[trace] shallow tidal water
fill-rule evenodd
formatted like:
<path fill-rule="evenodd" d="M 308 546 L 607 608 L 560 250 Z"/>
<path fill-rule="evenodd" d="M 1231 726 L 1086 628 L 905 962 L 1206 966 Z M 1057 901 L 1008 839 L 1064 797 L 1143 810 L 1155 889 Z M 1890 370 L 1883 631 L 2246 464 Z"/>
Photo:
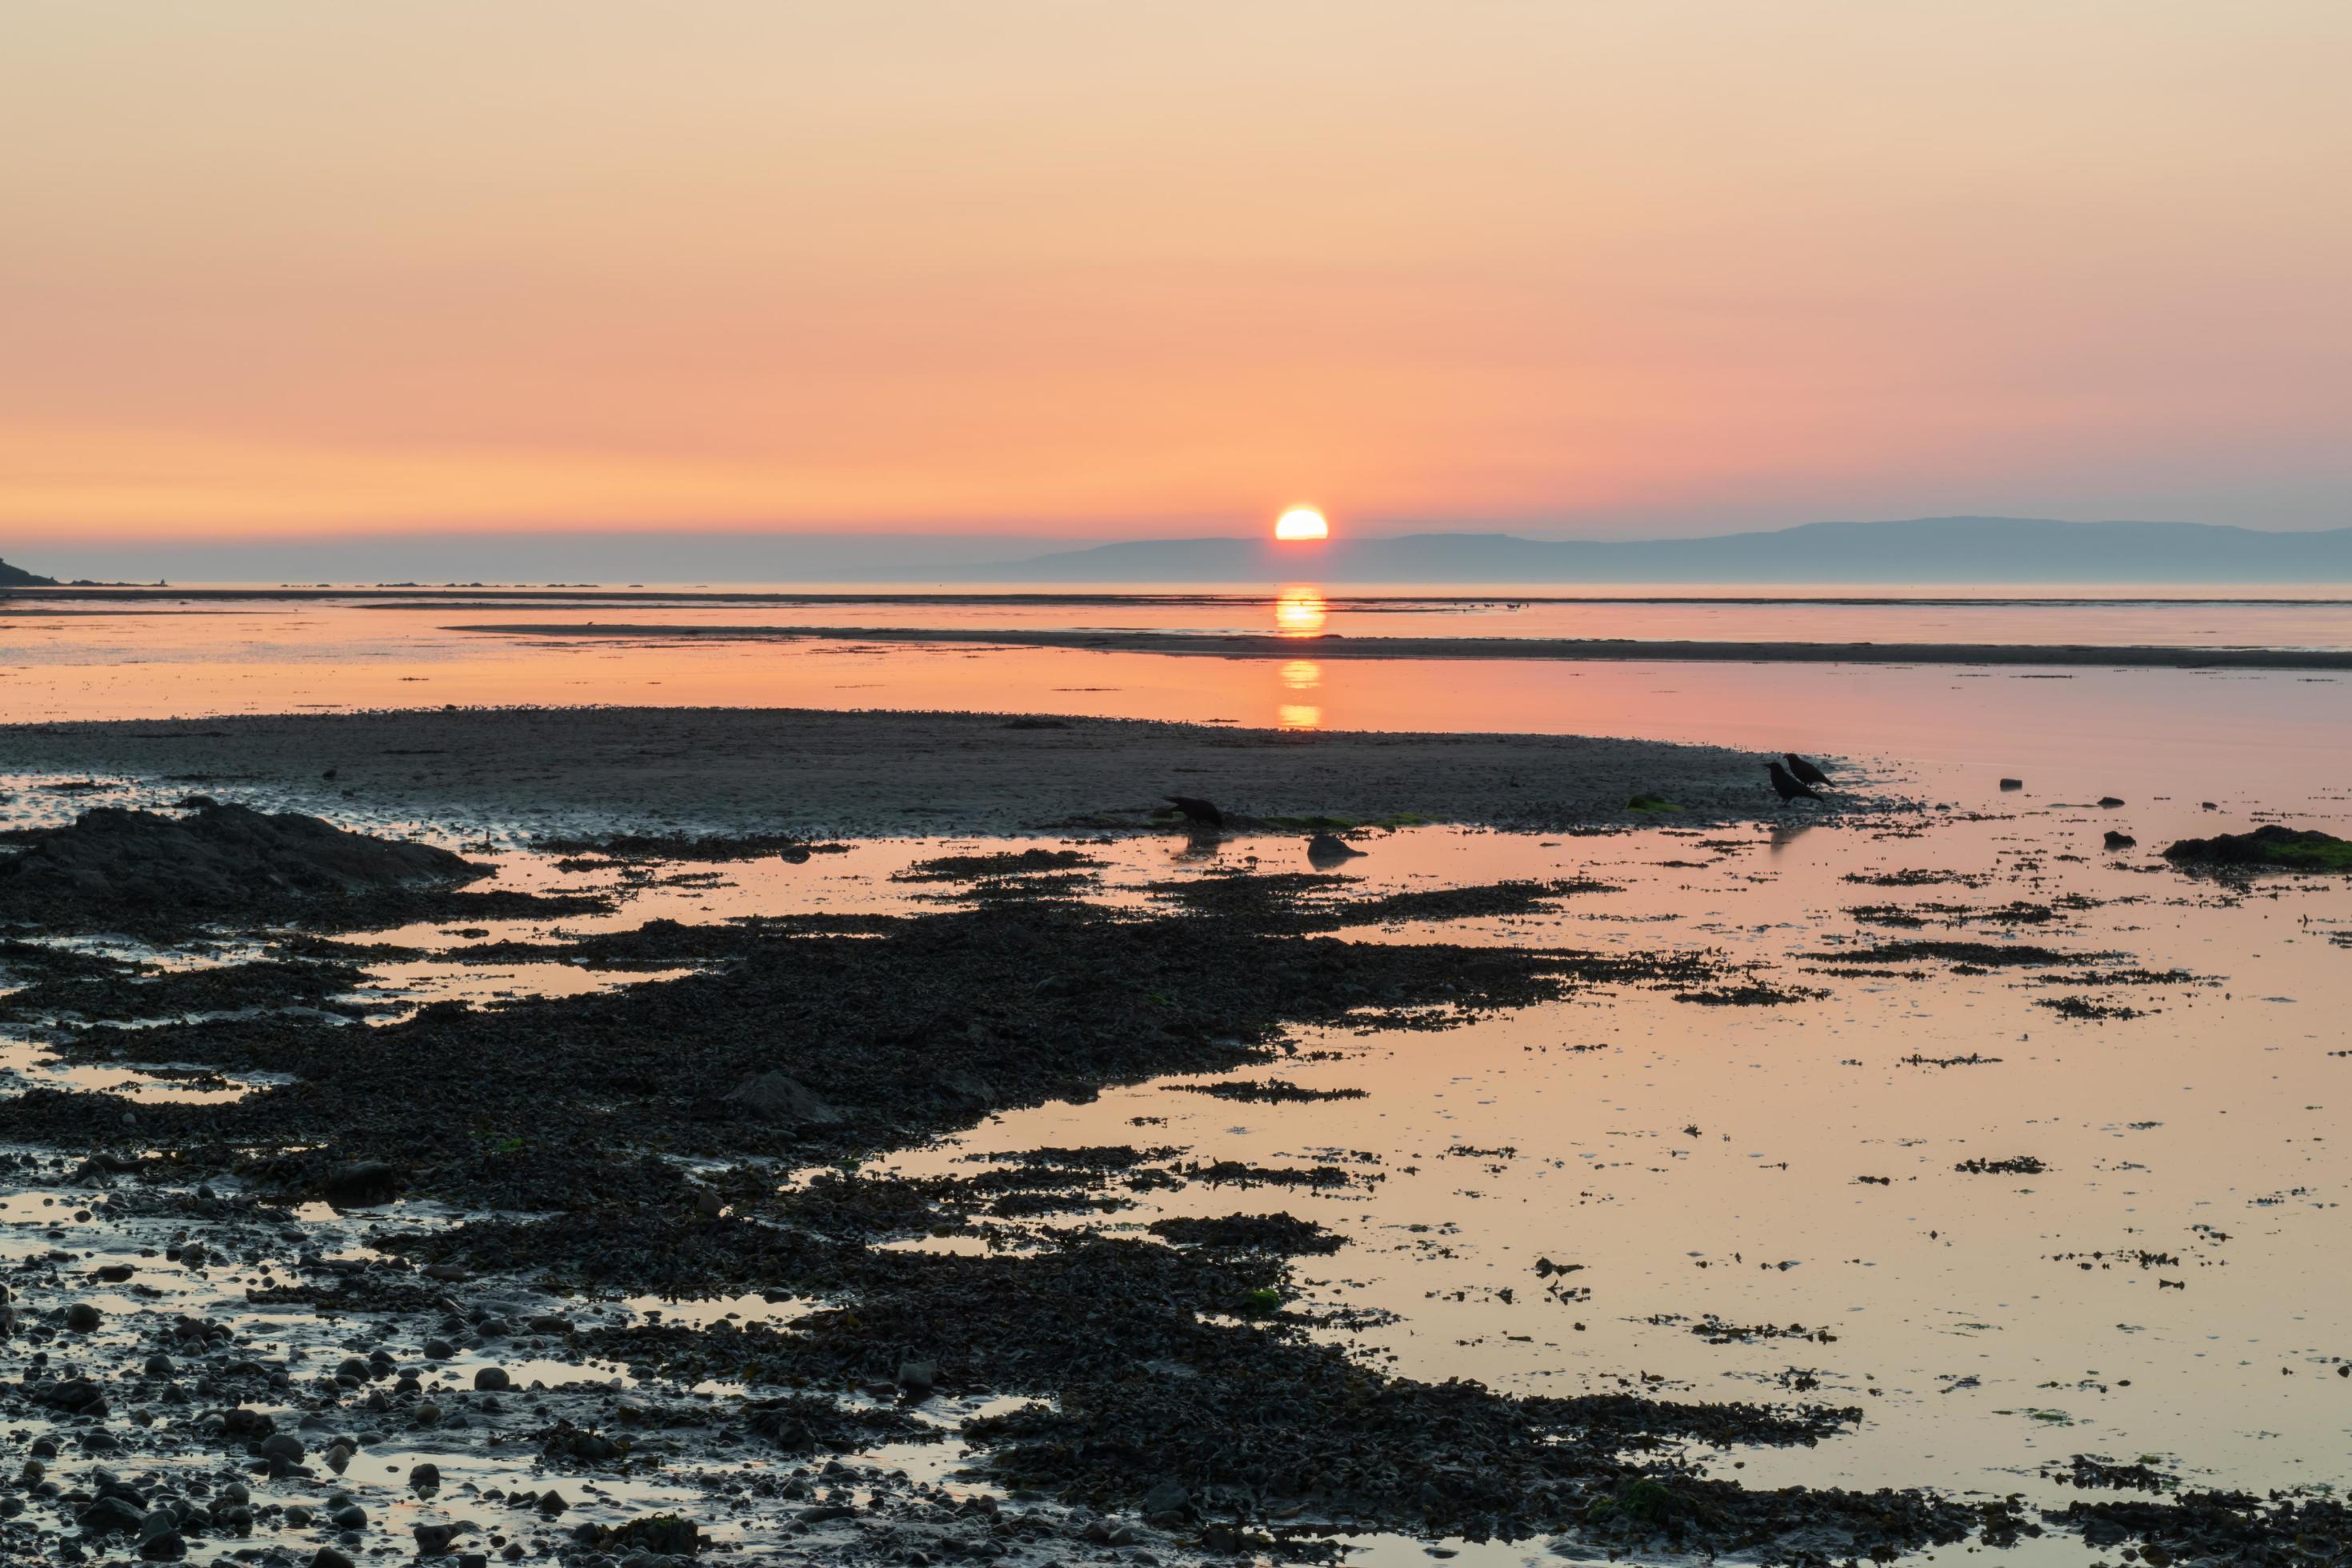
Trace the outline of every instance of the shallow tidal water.
<path fill-rule="evenodd" d="M 1355 727 L 1574 731 L 1818 749 L 1857 782 L 1939 808 L 1814 825 L 1801 806 L 1743 826 L 1540 837 L 1432 826 L 1362 837 L 1344 870 L 1364 893 L 1571 876 L 1610 883 L 1541 915 L 1349 930 L 1343 935 L 1609 950 L 1709 949 L 1757 965 L 1759 981 L 1823 992 L 1769 1005 L 1701 1005 L 1639 987 L 1608 987 L 1424 1033 L 1296 1029 L 1286 1061 L 1234 1076 L 1361 1097 L 1262 1104 L 1192 1092 L 1215 1079 L 1164 1079 L 1002 1116 L 886 1168 L 943 1174 L 1039 1146 L 1131 1143 L 1262 1165 L 1336 1165 L 1345 1186 L 1135 1193 L 1102 1224 L 1278 1209 L 1322 1223 L 1349 1244 L 1297 1265 L 1304 1308 L 1346 1311 L 1348 1342 L 1397 1373 L 1548 1394 L 1632 1389 L 1662 1398 L 1853 1405 L 1861 1424 L 1819 1447 L 1713 1452 L 1707 1468 L 1751 1485 L 1919 1486 L 2063 1503 L 2084 1495 L 2057 1478 L 2074 1454 L 2149 1464 L 2191 1489 L 2352 1486 L 2352 1298 L 2344 1288 L 2352 1144 L 2339 1131 L 2352 1065 L 2352 882 L 2283 876 L 2238 886 L 2178 874 L 2154 854 L 2175 838 L 2277 821 L 2352 834 L 2352 716 L 2333 678 L 2159 670 L 1283 664 L 1036 649 L 569 647 L 422 639 L 407 662 L 286 658 L 260 626 L 247 653 L 251 686 L 205 685 L 245 656 L 211 632 L 143 672 L 120 656 L 11 670 L 11 718 L 159 713 L 287 710 L 289 683 L 315 682 L 321 707 L 447 700 L 586 700 L 609 670 L 614 700 L 1007 708 Z M 346 826 L 421 834 L 499 861 L 498 887 L 624 890 L 616 913 L 373 933 L 425 953 L 376 968 L 356 998 L 385 1009 L 661 983 L 661 972 L 468 963 L 467 950 L 506 939 L 763 914 L 921 910 L 962 889 L 893 879 L 921 858 L 1025 847 L 1045 840 L 877 839 L 804 860 L 570 871 L 531 849 L 520 826 L 352 818 Z M 1141 837 L 1072 844 L 1106 862 L 1086 896 L 1140 906 L 1150 880 L 1310 868 L 1300 839 Z M 248 1268 L 201 1278 L 156 1268 L 109 1311 L 214 1313 L 331 1361 L 344 1332 L 244 1309 Z M 259 1085 L 194 1081 L 138 1060 L 60 1070 L 23 1035 L 0 1039 L 0 1088 L 57 1081 L 163 1100 L 237 1095 Z M 86 1194 L 21 1184 L 0 1209 L 0 1246 L 133 1253 L 148 1233 L 71 1218 Z M 12 824 L 60 820 L 93 802 L 163 803 L 184 785 L 0 777 Z M 1893 941 L 2033 944 L 2066 961 L 2015 967 L 1854 954 Z M 757 1315 L 792 1306 L 735 1300 L 573 1302 L 582 1317 Z M 395 1443 L 353 1467 L 394 1519 L 442 1517 L 393 1494 L 413 1455 Z M 2054 1534 L 2000 1555 L 2020 1565 L 2111 1563 L 2116 1555 Z M 1543 1543 L 1443 1545 L 1478 1565 L 1580 1560 Z M 950 1444 L 887 1450 L 892 1463 L 969 1489 Z M 1429 1561 L 1420 1540 L 1356 1535 L 1351 1561 L 1386 1567 Z M 575 1501 L 592 1518 L 690 1500 L 659 1490 Z M 374 1221 L 318 1214 L 303 1225 L 359 1250 Z M 507 1359 L 548 1384 L 623 1372 Z M 143 955 L 180 964 L 251 956 L 226 950 Z M 1958 1170 L 2027 1156 L 2042 1169 Z"/>
<path fill-rule="evenodd" d="M 1365 893 L 1573 875 L 1619 889 L 1570 894 L 1549 915 L 1352 930 L 1346 937 L 1501 942 L 1586 950 L 1708 948 L 1759 965 L 1759 980 L 1826 993 L 1773 1005 L 1696 1005 L 1664 992 L 1614 986 L 1427 1033 L 1297 1029 L 1290 1060 L 1237 1075 L 1362 1097 L 1256 1104 L 1190 1092 L 1213 1079 L 1167 1079 L 1010 1114 L 887 1163 L 891 1171 L 943 1174 L 1042 1145 L 1173 1145 L 1193 1159 L 1340 1167 L 1345 1187 L 1135 1194 L 1103 1223 L 1138 1227 L 1169 1214 L 1287 1211 L 1349 1238 L 1339 1254 L 1299 1260 L 1305 1307 L 1347 1309 L 1349 1343 L 1400 1373 L 1550 1394 L 1630 1389 L 1663 1398 L 1856 1405 L 1864 1421 L 1817 1448 L 1725 1450 L 1706 1463 L 1751 1485 L 1930 1486 L 2063 1503 L 2077 1493 L 2050 1474 L 2077 1453 L 2154 1465 L 2192 1488 L 2340 1488 L 2352 1477 L 2352 1300 L 2341 1288 L 2352 1144 L 2336 1135 L 2351 1048 L 2352 889 L 2333 879 L 2272 878 L 2243 888 L 2177 874 L 2151 853 L 2172 837 L 2243 825 L 2252 801 L 2150 797 L 2117 777 L 2123 806 L 2098 807 L 2095 787 L 1987 791 L 1966 771 L 1886 766 L 1870 779 L 1953 807 L 1864 823 L 1538 837 L 1433 827 L 1365 836 L 1343 868 Z M 918 859 L 1034 844 L 1034 840 L 866 841 L 839 855 L 684 868 L 682 876 L 567 871 L 529 851 L 505 850 L 499 887 L 628 889 L 618 913 L 562 921 L 567 933 L 758 913 L 922 910 L 960 889 L 892 879 Z M 375 933 L 435 953 L 379 971 L 362 996 L 398 1005 L 661 982 L 659 973 L 466 963 L 466 948 L 550 928 L 513 921 Z M 1088 896 L 1140 904 L 1148 881 L 1309 868 L 1298 839 L 1143 837 L 1076 845 L 1107 863 Z M 1851 956 L 1885 941 L 2034 943 L 2071 961 L 2021 968 Z M 2352 803 L 2313 777 L 2258 792 L 2272 814 L 2341 831 Z M 2009 1552 L 2019 1563 L 2098 1562 L 2078 1541 L 2053 1536 Z M 1422 1542 L 1360 1538 L 1363 1562 L 1423 1561 Z M 1453 1543 L 1471 1562 L 1541 1559 L 1538 1546 Z M 958 1463 L 952 1444 L 898 1457 L 944 1478 Z M 0 1064 L 39 1082 L 37 1051 L 20 1041 Z M 1955 1169 L 2023 1156 L 2047 1168 L 2023 1174 Z M 2107 830 L 2129 830 L 2139 846 L 2110 854 Z M 2112 1016 L 2074 1016 L 2046 1005 L 2065 999 Z M 11 1214 L 19 1235 L 51 1216 Z"/>

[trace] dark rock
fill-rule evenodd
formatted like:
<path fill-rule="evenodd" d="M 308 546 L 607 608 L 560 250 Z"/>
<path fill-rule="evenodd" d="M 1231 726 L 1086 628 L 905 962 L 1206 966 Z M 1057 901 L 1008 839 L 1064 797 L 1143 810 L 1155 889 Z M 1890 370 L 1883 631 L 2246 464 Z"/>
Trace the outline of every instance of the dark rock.
<path fill-rule="evenodd" d="M 771 1071 L 745 1080 L 723 1098 L 725 1105 L 764 1121 L 798 1124 L 829 1125 L 841 1121 L 842 1115 L 803 1085 L 782 1072 Z"/>
<path fill-rule="evenodd" d="M 112 806 L 93 807 L 73 824 L 0 863 L 0 909 L 43 907 L 51 920 L 61 910 L 137 905 L 197 919 L 208 912 L 247 913 L 257 904 L 405 886 L 458 883 L 480 878 L 488 869 L 432 846 L 349 833 L 316 817 L 294 814 L 267 815 L 239 805 L 213 804 L 182 818 Z"/>
<path fill-rule="evenodd" d="M 173 1561 L 185 1555 L 185 1542 L 179 1531 L 179 1521 L 170 1510 L 159 1508 L 146 1514 L 139 1528 L 136 1545 L 140 1557 L 149 1561 Z"/>
<path fill-rule="evenodd" d="M 84 1531 L 93 1536 L 117 1532 L 134 1534 L 142 1529 L 146 1516 L 142 1508 L 121 1497 L 100 1496 L 79 1514 L 76 1521 Z"/>
<path fill-rule="evenodd" d="M 2135 847 L 2137 841 L 2131 834 L 2109 829 L 2104 836 L 2104 847 L 2111 852 Z"/>
<path fill-rule="evenodd" d="M 327 1202 L 338 1209 L 378 1206 L 393 1200 L 396 1190 L 397 1175 L 392 1165 L 381 1161 L 362 1161 L 331 1172 L 320 1185 Z"/>
<path fill-rule="evenodd" d="M 97 1331 L 103 1320 L 103 1315 L 100 1309 L 88 1302 L 77 1301 L 68 1307 L 64 1319 L 65 1328 L 75 1332 L 88 1332 Z"/>
<path fill-rule="evenodd" d="M 474 1387 L 478 1391 L 501 1391 L 511 1387 L 511 1381 L 508 1373 L 502 1368 L 495 1366 L 485 1366 L 477 1371 L 474 1380 Z"/>
<path fill-rule="evenodd" d="M 1291 1256 L 1330 1253 L 1339 1249 L 1347 1239 L 1313 1222 L 1281 1214 L 1213 1216 L 1175 1216 L 1150 1223 L 1150 1232 L 1179 1246 L 1258 1252 Z"/>
<path fill-rule="evenodd" d="M 2021 779 L 2011 777 L 2003 777 L 1999 782 L 2000 790 L 2011 791 L 2022 790 L 2023 783 Z"/>
<path fill-rule="evenodd" d="M 1317 833 L 1309 839 L 1307 848 L 1307 858 L 1310 864 L 1319 867 L 1340 863 L 1349 858 L 1360 857 L 1363 853 L 1335 835 L 1328 833 Z"/>
<path fill-rule="evenodd" d="M 75 1415 L 101 1416 L 108 1413 L 109 1406 L 102 1390 L 87 1378 L 70 1378 L 51 1383 L 33 1384 L 29 1394 L 35 1403 Z"/>
<path fill-rule="evenodd" d="M 1150 1489 L 1142 1499 L 1142 1508 L 1147 1518 L 1156 1523 L 1163 1520 L 1181 1524 L 1192 1506 L 1191 1494 L 1181 1484 L 1171 1480 L 1163 1480 Z"/>
<path fill-rule="evenodd" d="M 434 1556 L 445 1554 L 455 1539 L 470 1528 L 461 1523 L 415 1524 L 411 1529 L 419 1556 Z"/>
<path fill-rule="evenodd" d="M 276 1432 L 275 1420 L 265 1413 L 242 1407 L 232 1407 L 223 1412 L 221 1418 L 224 1431 L 230 1436 L 257 1440 Z"/>
<path fill-rule="evenodd" d="M 2167 860 L 2182 867 L 2336 872 L 2352 871 L 2352 842 L 2317 830 L 2298 830 L 2270 823 L 2245 834 L 2221 834 L 2210 838 L 2181 839 L 2161 852 Z"/>
<path fill-rule="evenodd" d="M 647 1552 L 670 1555 L 691 1556 L 698 1552 L 700 1542 L 698 1524 L 673 1515 L 655 1515 L 631 1521 L 611 1534 L 615 1542 Z"/>

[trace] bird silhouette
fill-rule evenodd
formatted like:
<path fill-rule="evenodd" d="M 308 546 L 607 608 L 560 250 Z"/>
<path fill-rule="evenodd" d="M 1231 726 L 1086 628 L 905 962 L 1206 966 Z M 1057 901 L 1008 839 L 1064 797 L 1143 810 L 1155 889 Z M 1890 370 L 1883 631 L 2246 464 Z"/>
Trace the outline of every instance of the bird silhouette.
<path fill-rule="evenodd" d="M 1795 753 L 1785 753 L 1784 758 L 1789 772 L 1804 784 L 1811 785 L 1823 785 L 1831 783 L 1829 776 L 1819 765 Z"/>
<path fill-rule="evenodd" d="M 1766 764 L 1772 786 L 1778 794 L 1783 805 L 1794 798 L 1801 797 L 1820 801 L 1823 799 L 1803 782 L 1792 774 L 1778 761 L 1768 761 Z"/>
<path fill-rule="evenodd" d="M 1197 797 L 1169 795 L 1162 798 L 1177 808 L 1186 820 L 1197 827 L 1222 830 L 1225 825 L 1223 816 L 1215 804 Z"/>

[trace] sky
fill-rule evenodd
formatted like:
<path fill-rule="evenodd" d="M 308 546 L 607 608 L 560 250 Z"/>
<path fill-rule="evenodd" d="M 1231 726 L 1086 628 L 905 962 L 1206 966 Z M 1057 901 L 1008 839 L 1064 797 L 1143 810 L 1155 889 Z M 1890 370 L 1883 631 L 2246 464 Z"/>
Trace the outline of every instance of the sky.
<path fill-rule="evenodd" d="M 2171 518 L 2286 529 L 2352 524 L 2352 7 L 2338 0 L 1770 0 L 893 4 L 406 0 L 396 5 L 26 0 L 0 22 L 0 549 L 510 531 L 796 531 L 1100 539 L 1256 531 L 1291 503 L 1320 504 L 1339 531 L 1502 527 L 1534 535 L 1640 536 L 1943 511 Z"/>

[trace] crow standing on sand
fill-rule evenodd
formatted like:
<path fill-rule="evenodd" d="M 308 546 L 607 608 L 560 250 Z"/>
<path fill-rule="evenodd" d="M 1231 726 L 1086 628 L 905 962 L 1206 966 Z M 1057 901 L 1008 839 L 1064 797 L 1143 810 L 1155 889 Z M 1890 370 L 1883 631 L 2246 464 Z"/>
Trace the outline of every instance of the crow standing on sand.
<path fill-rule="evenodd" d="M 1778 794 L 1783 805 L 1792 799 L 1801 797 L 1822 801 L 1822 797 L 1818 795 L 1806 784 L 1792 774 L 1778 761 L 1768 761 L 1767 764 L 1772 786 Z"/>
<path fill-rule="evenodd" d="M 1219 808 L 1209 801 L 1196 797 L 1170 795 L 1162 798 L 1177 808 L 1186 820 L 1195 826 L 1221 831 L 1224 826 L 1224 819 Z"/>
<path fill-rule="evenodd" d="M 1784 759 L 1789 772 L 1807 785 L 1824 785 L 1831 782 L 1828 774 L 1817 764 L 1795 753 L 1784 753 Z"/>

